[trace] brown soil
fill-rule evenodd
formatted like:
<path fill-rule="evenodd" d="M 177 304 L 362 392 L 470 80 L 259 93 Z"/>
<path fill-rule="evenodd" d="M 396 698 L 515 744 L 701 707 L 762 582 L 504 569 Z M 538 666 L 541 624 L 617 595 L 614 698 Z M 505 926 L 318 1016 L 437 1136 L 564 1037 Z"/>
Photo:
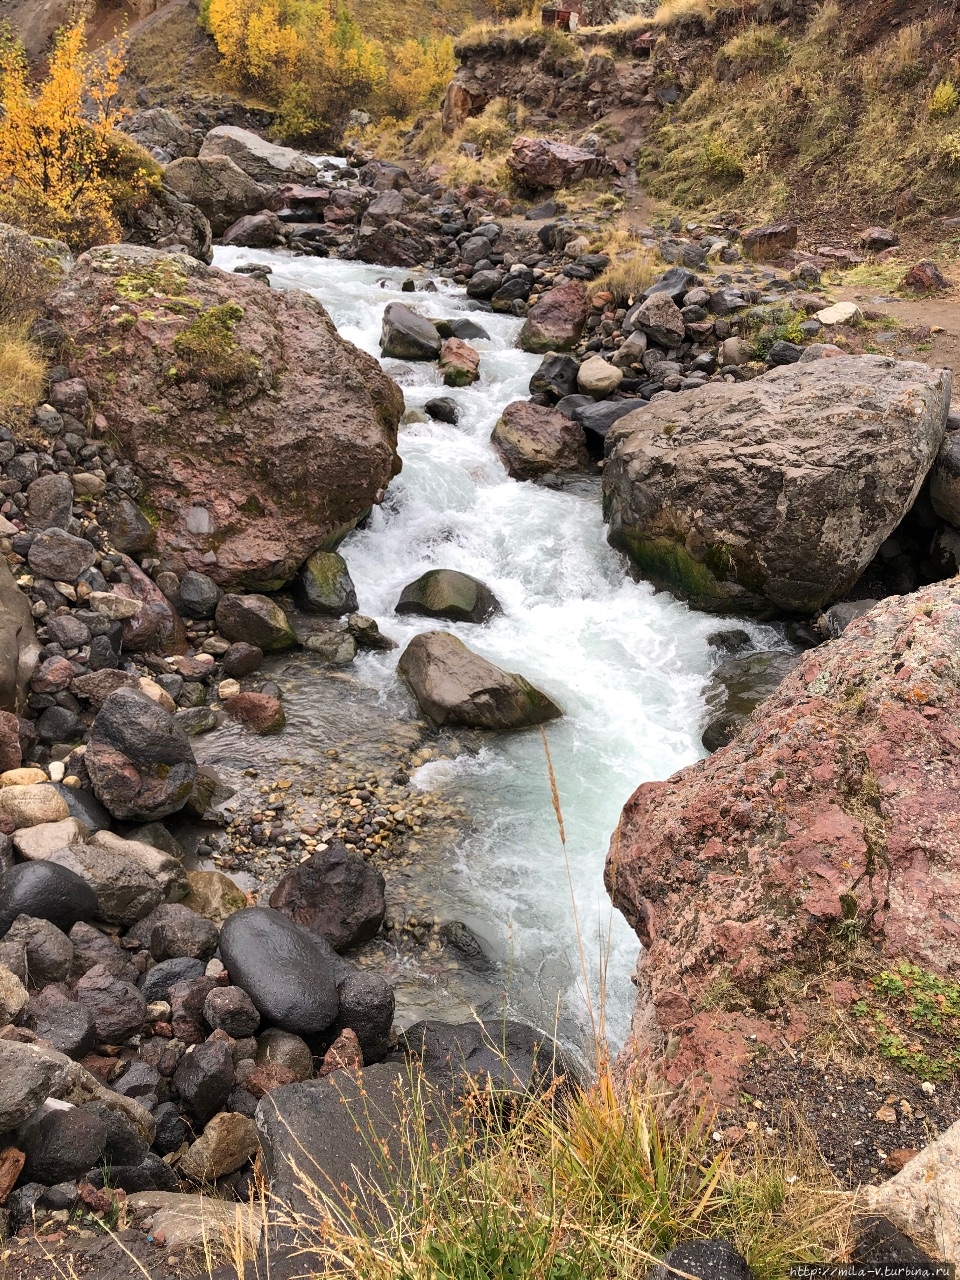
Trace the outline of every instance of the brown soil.
<path fill-rule="evenodd" d="M 142 1231 L 132 1228 L 121 1230 L 115 1238 L 91 1230 L 74 1228 L 46 1237 L 14 1238 L 0 1246 L 0 1280 L 143 1280 L 189 1280 L 207 1272 L 181 1250 L 167 1250 L 149 1241 Z"/>

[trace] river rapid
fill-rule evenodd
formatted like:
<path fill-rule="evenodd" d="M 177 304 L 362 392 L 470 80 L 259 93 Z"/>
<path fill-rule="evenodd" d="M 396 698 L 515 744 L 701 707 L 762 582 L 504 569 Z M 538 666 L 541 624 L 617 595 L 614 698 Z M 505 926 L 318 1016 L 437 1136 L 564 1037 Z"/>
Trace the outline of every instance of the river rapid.
<path fill-rule="evenodd" d="M 412 778 L 417 785 L 462 799 L 472 820 L 445 853 L 433 886 L 439 913 L 468 923 L 497 961 L 511 1014 L 558 1032 L 567 1043 L 585 1044 L 590 1032 L 586 986 L 597 1011 L 600 986 L 605 985 L 606 1033 L 614 1049 L 625 1037 L 634 994 L 629 978 L 638 954 L 637 938 L 610 904 L 602 884 L 604 858 L 623 803 L 640 782 L 663 778 L 700 757 L 704 683 L 719 657 L 707 638 L 723 624 L 630 577 L 624 559 L 607 545 L 597 480 L 561 492 L 509 478 L 488 439 L 503 406 L 528 395 L 528 382 L 540 360 L 514 346 L 522 322 L 511 316 L 475 312 L 461 289 L 437 280 L 437 292 L 401 293 L 410 272 L 281 252 L 217 248 L 214 263 L 227 271 L 244 261 L 270 265 L 273 287 L 306 289 L 325 306 L 342 336 L 377 357 L 383 308 L 396 299 L 435 319 L 471 312 L 491 336 L 472 343 L 481 353 L 480 382 L 469 388 L 443 389 L 435 364 L 382 363 L 403 389 L 408 410 L 419 410 L 435 395 L 451 395 L 461 408 L 457 426 L 418 420 L 401 427 L 402 474 L 391 483 L 383 505 L 339 547 L 357 587 L 360 608 L 403 646 L 417 632 L 443 625 L 492 662 L 526 676 L 564 708 L 564 718 L 546 727 L 566 831 L 566 857 L 559 836 L 540 731 L 485 736 L 481 748 L 422 766 Z M 473 573 L 493 590 L 505 612 L 484 625 L 444 624 L 392 612 L 403 587 L 432 567 Z M 354 670 L 390 715 L 416 716 L 416 706 L 395 673 L 397 652 L 360 655 Z M 297 718 L 310 717 L 311 682 L 298 681 Z M 740 622 L 761 647 L 777 646 L 772 630 Z M 296 754 L 295 721 L 284 736 L 285 752 Z M 588 977 L 584 982 L 577 925 Z"/>

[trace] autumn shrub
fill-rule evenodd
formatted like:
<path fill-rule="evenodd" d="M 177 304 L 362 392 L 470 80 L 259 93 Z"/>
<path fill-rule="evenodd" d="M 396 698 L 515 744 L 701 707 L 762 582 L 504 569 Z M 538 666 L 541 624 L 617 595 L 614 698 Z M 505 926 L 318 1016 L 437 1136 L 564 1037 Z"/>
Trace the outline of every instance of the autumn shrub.
<path fill-rule="evenodd" d="M 440 101 L 456 69 L 453 40 L 448 36 L 436 39 L 409 39 L 392 51 L 384 96 L 386 111 L 397 119 L 404 119 L 425 108 Z"/>
<path fill-rule="evenodd" d="M 145 152 L 116 131 L 122 114 L 118 98 L 119 79 L 123 69 L 123 51 L 91 57 L 86 48 L 81 21 L 62 31 L 52 53 L 46 78 L 35 87 L 31 83 L 23 47 L 7 33 L 0 37 L 0 219 L 35 234 L 63 240 L 75 251 L 121 239 L 121 215 L 145 201 L 161 185 L 161 169 Z"/>

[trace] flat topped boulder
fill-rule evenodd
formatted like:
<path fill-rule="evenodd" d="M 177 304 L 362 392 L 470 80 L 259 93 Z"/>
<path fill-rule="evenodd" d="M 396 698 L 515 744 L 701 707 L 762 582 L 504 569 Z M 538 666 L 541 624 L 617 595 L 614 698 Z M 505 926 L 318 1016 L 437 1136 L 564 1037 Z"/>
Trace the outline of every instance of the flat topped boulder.
<path fill-rule="evenodd" d="M 207 267 L 186 255 L 120 244 L 94 249 L 82 256 L 51 299 L 51 313 L 70 338 L 71 370 L 83 378 L 105 427 L 123 439 L 125 456 L 144 486 L 144 496 L 155 514 L 157 556 L 180 575 L 192 568 L 223 587 L 274 590 L 288 581 L 312 552 L 344 535 L 382 497 L 390 478 L 400 470 L 395 434 L 403 408 L 402 394 L 374 359 L 339 337 L 329 316 L 314 298 L 298 290 L 267 289 L 241 275 Z"/>
<path fill-rule="evenodd" d="M 454 570 L 436 569 L 427 572 L 404 588 L 395 609 L 398 614 L 416 614 L 456 621 L 480 623 L 502 611 L 499 602 L 486 585 L 470 575 Z"/>
<path fill-rule="evenodd" d="M 703 609 L 770 615 L 779 612 L 810 614 L 845 596 L 913 503 L 943 441 L 951 387 L 951 372 L 877 356 L 843 356 L 780 367 L 744 383 L 717 383 L 654 402 L 614 423 L 607 436 L 608 457 L 603 475 L 604 507 L 611 543 L 626 552 L 645 577 Z"/>
<path fill-rule="evenodd" d="M 615 172 L 615 166 L 604 156 L 577 146 L 544 138 L 533 138 L 521 136 L 514 140 L 507 163 L 513 177 L 524 186 L 536 190 L 550 190 L 568 186 L 586 179 L 596 178 Z"/>
<path fill-rule="evenodd" d="M 205 137 L 199 152 L 200 157 L 227 156 L 241 169 L 259 183 L 275 185 L 291 183 L 312 183 L 317 179 L 318 169 L 304 154 L 293 149 L 269 142 L 252 131 L 235 126 L 223 125 L 211 129 Z"/>
<path fill-rule="evenodd" d="M 543 723 L 559 717 L 563 713 L 552 700 L 520 675 L 505 672 L 472 650 L 449 632 L 431 631 L 413 637 L 399 660 L 398 671 L 408 684 L 423 712 L 438 726 L 447 724 L 489 729 L 512 729 Z"/>

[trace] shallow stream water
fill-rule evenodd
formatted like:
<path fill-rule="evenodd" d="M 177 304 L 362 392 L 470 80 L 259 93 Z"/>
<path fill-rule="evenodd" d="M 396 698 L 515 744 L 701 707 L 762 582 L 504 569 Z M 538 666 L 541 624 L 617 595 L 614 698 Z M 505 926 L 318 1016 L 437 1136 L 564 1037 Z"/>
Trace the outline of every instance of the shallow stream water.
<path fill-rule="evenodd" d="M 509 478 L 488 440 L 503 405 L 528 395 L 528 382 L 540 359 L 515 348 L 520 321 L 508 315 L 473 313 L 491 337 L 473 343 L 481 353 L 481 381 L 471 388 L 443 389 L 435 365 L 383 364 L 403 389 L 408 409 L 419 409 L 434 395 L 452 395 L 460 407 L 459 423 L 413 422 L 400 430 L 401 475 L 392 482 L 384 502 L 340 547 L 357 588 L 360 608 L 401 644 L 438 623 L 392 612 L 403 587 L 430 568 L 453 568 L 478 576 L 494 591 L 505 612 L 482 626 L 442 623 L 491 661 L 527 677 L 563 707 L 564 717 L 546 728 L 567 834 L 564 858 L 539 730 L 486 736 L 480 749 L 422 766 L 413 781 L 462 799 L 472 819 L 435 868 L 432 888 L 440 911 L 469 925 L 500 964 L 512 1012 L 577 1042 L 588 1034 L 587 998 L 574 919 L 574 904 L 595 1008 L 599 974 L 606 960 L 606 1025 L 614 1048 L 625 1036 L 634 992 L 629 977 L 639 951 L 636 937 L 610 904 L 602 884 L 604 857 L 622 805 L 639 783 L 665 777 L 702 755 L 703 685 L 718 657 L 706 638 L 724 624 L 630 578 L 623 559 L 606 544 L 597 482 L 559 492 Z M 410 272 L 278 252 L 220 248 L 214 262 L 226 270 L 253 260 L 271 265 L 273 286 L 305 288 L 323 303 L 343 336 L 377 357 L 383 309 L 397 299 L 436 319 L 472 310 L 462 290 L 438 281 L 438 292 L 401 293 Z M 390 715 L 416 716 L 416 707 L 395 673 L 397 652 L 361 655 L 355 673 Z M 329 689 L 301 676 L 282 746 L 288 757 L 309 748 L 312 688 L 316 690 L 316 716 L 330 717 Z M 777 642 L 768 628 L 747 626 L 762 648 Z"/>

